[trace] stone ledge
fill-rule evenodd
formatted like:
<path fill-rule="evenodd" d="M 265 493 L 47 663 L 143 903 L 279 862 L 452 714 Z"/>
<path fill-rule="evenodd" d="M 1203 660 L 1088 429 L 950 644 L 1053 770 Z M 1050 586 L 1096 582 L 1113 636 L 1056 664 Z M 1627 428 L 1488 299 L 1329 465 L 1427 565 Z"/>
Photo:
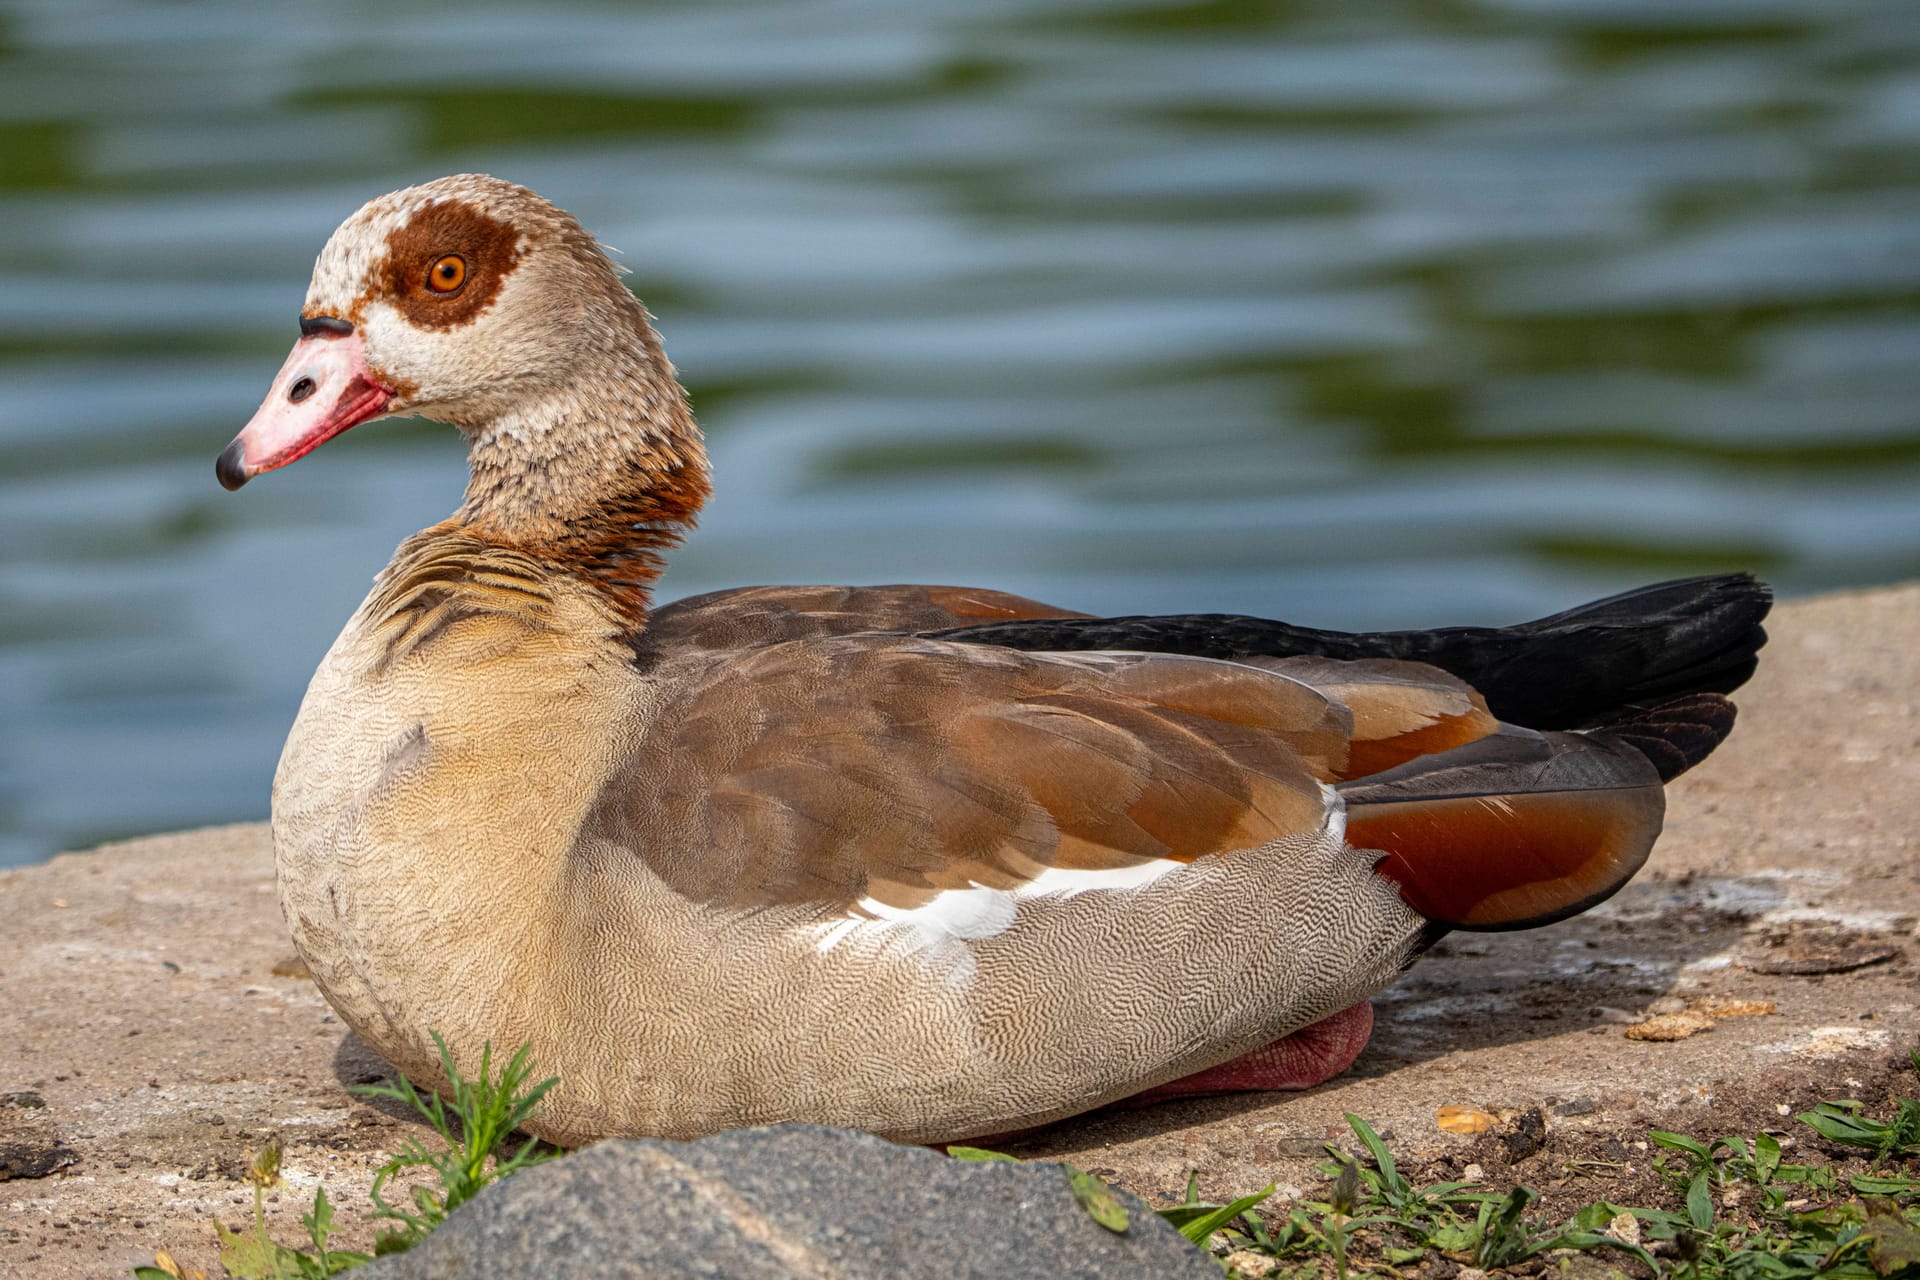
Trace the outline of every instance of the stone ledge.
<path fill-rule="evenodd" d="M 1201 1100 L 1081 1118 L 1008 1145 L 1016 1154 L 1067 1158 L 1151 1200 L 1175 1196 L 1196 1168 L 1203 1194 L 1221 1199 L 1278 1179 L 1283 1189 L 1312 1190 L 1321 1141 L 1344 1133 L 1343 1112 L 1367 1115 L 1411 1158 L 1496 1163 L 1520 1148 L 1440 1131 L 1434 1113 L 1444 1106 L 1545 1119 L 1535 1149 L 1564 1152 L 1654 1123 L 1719 1132 L 1754 1127 L 1821 1096 L 1883 1092 L 1920 1026 L 1913 945 L 1920 890 L 1920 585 L 1804 601 L 1778 610 L 1759 676 L 1740 697 L 1742 724 L 1729 745 L 1673 788 L 1667 834 L 1640 880 L 1603 908 L 1551 929 L 1512 935 L 1455 935 L 1379 1001 L 1376 1039 L 1349 1076 L 1310 1093 Z M 294 1240 L 314 1184 L 324 1182 L 347 1223 L 343 1248 L 369 1243 L 360 1211 L 373 1168 L 413 1127 L 408 1118 L 353 1100 L 345 1086 L 383 1076 L 386 1068 L 341 1027 L 297 968 L 274 901 L 267 829 L 254 824 L 146 839 L 0 874 L 0 1196 L 0 1275 L 120 1276 L 160 1245 L 215 1274 L 211 1219 L 240 1224 L 252 1200 L 236 1176 L 248 1152 L 273 1132 L 284 1138 L 286 1185 L 270 1208 L 280 1239 Z M 1739 1000 L 1773 1003 L 1773 1014 L 1711 1019 L 1712 1030 L 1671 1041 L 1628 1039 L 1625 1025 L 1646 1012 Z M 1558 1166 L 1523 1154 L 1517 1171 L 1532 1181 L 1558 1175 Z"/>
<path fill-rule="evenodd" d="M 411 1251 L 368 1267 L 368 1280 L 454 1280 L 468 1276 L 549 1274 L 563 1257 L 568 1280 L 676 1280 L 690 1276 L 743 1276 L 800 1280 L 950 1280 L 955 1277 L 1046 1277 L 1069 1280 L 1152 1276 L 1165 1280 L 1219 1280 L 1219 1268 L 1143 1204 L 1124 1203 L 1128 1220 L 1121 1232 L 1095 1224 L 1057 1165 L 1003 1162 L 967 1163 L 846 1130 L 791 1125 L 727 1132 L 695 1142 L 613 1141 L 522 1173 L 484 1192 Z"/>

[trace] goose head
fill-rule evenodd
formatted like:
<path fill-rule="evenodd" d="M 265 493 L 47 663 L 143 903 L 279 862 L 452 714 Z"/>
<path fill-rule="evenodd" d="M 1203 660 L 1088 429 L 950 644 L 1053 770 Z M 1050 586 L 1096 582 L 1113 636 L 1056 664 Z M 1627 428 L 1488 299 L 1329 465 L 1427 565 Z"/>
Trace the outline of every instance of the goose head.
<path fill-rule="evenodd" d="M 223 486 L 235 490 L 255 476 L 288 465 L 355 425 L 386 417 L 424 415 L 458 426 L 474 448 L 503 437 L 527 438 L 564 421 L 567 399 L 590 400 L 596 378 L 603 393 L 609 380 L 665 385 L 668 400 L 679 402 L 678 389 L 641 306 L 620 281 L 618 268 L 575 219 L 530 190 L 486 175 L 455 175 L 384 195 L 365 204 L 335 231 L 318 256 L 301 313 L 300 336 L 259 409 L 217 460 L 216 473 Z"/>

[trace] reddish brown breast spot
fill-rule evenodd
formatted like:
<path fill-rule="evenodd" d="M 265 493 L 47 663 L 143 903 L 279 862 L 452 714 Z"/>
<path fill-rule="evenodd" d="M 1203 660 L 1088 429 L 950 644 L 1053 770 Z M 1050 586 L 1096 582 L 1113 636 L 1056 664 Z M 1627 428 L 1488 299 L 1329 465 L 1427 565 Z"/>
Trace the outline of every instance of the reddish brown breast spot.
<path fill-rule="evenodd" d="M 427 330 L 448 330 L 471 323 L 494 303 L 504 282 L 520 261 L 520 235 L 513 226 L 459 200 L 444 200 L 425 206 L 388 235 L 386 257 L 376 277 L 376 289 L 382 289 L 411 323 Z M 449 257 L 459 261 L 458 286 L 448 290 L 449 273 L 435 268 Z"/>

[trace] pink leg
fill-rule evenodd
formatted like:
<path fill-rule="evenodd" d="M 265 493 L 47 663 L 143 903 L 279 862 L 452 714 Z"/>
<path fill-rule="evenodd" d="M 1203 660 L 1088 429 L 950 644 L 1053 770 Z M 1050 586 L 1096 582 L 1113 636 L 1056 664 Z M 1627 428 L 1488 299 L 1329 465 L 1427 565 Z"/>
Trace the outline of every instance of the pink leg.
<path fill-rule="evenodd" d="M 1365 1047 L 1374 1022 L 1370 1002 L 1364 1001 L 1231 1061 L 1149 1089 L 1113 1104 L 1125 1109 L 1177 1098 L 1249 1091 L 1303 1090 L 1319 1085 L 1346 1070 Z"/>

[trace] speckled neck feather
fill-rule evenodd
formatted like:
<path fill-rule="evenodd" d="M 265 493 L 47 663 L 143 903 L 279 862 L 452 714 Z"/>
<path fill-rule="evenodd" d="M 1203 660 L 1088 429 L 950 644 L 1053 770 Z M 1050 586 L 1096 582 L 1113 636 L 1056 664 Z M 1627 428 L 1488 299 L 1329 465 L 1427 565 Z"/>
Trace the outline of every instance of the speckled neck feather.
<path fill-rule="evenodd" d="M 462 427 L 469 440 L 470 482 L 455 521 L 484 537 L 585 572 L 601 587 L 622 617 L 636 626 L 644 621 L 650 602 L 649 589 L 663 568 L 662 552 L 681 543 L 710 492 L 708 460 L 681 387 L 642 306 L 621 288 L 603 347 L 584 354 L 575 381 L 546 396 L 516 404 L 491 419 Z"/>
<path fill-rule="evenodd" d="M 370 376 L 392 391 L 391 412 L 424 415 L 458 426 L 469 444 L 471 477 L 463 506 L 442 529 L 516 551 L 564 572 L 582 574 L 598 588 L 621 623 L 638 627 L 649 612 L 648 588 L 662 570 L 661 551 L 680 542 L 709 493 L 707 460 L 686 399 L 643 306 L 626 287 L 609 254 L 577 220 L 525 188 L 482 174 L 459 174 L 391 193 L 365 204 L 334 233 L 317 261 L 302 317 L 342 320 L 364 338 Z M 451 256 L 463 265 L 463 279 L 448 290 L 432 287 L 432 270 Z"/>

